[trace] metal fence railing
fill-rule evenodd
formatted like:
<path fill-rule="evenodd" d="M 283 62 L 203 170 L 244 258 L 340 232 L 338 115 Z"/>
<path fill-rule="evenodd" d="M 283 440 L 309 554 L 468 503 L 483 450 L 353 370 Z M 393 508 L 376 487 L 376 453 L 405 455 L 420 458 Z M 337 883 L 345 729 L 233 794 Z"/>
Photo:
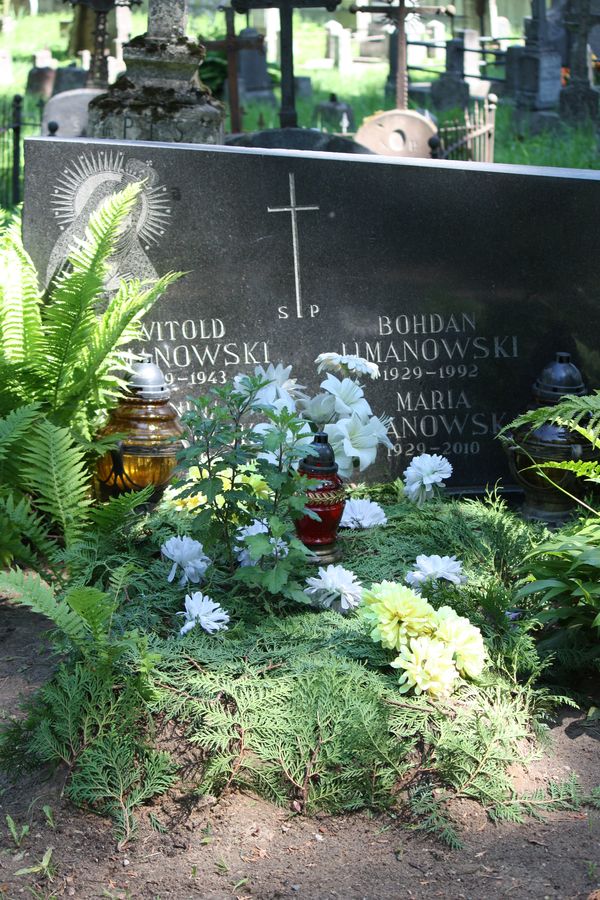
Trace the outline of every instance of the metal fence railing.
<path fill-rule="evenodd" d="M 23 176 L 23 141 L 26 136 L 40 135 L 43 106 L 43 101 L 29 102 L 26 108 L 22 96 L 16 95 L 12 97 L 0 97 L 0 207 L 9 208 L 21 203 Z"/>
<path fill-rule="evenodd" d="M 472 110 L 466 109 L 462 120 L 458 119 L 446 122 L 439 127 L 438 134 L 429 140 L 432 158 L 482 162 L 494 162 L 495 121 L 497 98 L 491 93 L 483 103 L 476 102 Z"/>

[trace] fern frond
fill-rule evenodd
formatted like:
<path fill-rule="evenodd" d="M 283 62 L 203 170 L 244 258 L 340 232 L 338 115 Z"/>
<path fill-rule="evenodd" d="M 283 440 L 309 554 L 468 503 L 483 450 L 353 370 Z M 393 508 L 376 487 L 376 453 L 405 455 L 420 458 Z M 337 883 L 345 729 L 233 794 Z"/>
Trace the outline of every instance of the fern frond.
<path fill-rule="evenodd" d="M 58 544 L 50 537 L 47 525 L 40 516 L 36 513 L 27 497 L 21 497 L 18 501 L 12 493 L 5 497 L 0 497 L 0 516 L 3 520 L 3 524 L 10 524 L 19 537 L 23 555 L 13 554 L 24 562 L 32 563 L 36 553 L 52 567 L 58 557 L 59 551 Z M 32 546 L 33 552 L 22 543 L 24 539 Z"/>
<path fill-rule="evenodd" d="M 152 486 L 149 486 L 138 492 L 131 492 L 112 498 L 107 502 L 95 507 L 90 511 L 89 519 L 101 534 L 111 534 L 126 524 L 137 508 L 147 502 L 152 495 Z"/>
<path fill-rule="evenodd" d="M 82 586 L 72 588 L 66 592 L 64 600 L 69 606 L 83 621 L 89 630 L 97 646 L 106 643 L 108 635 L 108 626 L 116 607 L 116 603 L 113 597 L 95 588 Z"/>
<path fill-rule="evenodd" d="M 47 343 L 44 371 L 49 387 L 49 402 L 52 410 L 58 410 L 65 401 L 65 396 L 81 376 L 81 359 L 92 341 L 96 324 L 95 304 L 102 293 L 109 257 L 114 251 L 125 223 L 135 204 L 140 188 L 140 184 L 133 184 L 106 199 L 91 217 L 85 236 L 71 252 L 66 265 L 51 286 L 51 293 L 44 308 L 43 321 Z"/>
<path fill-rule="evenodd" d="M 83 349 L 79 364 L 80 374 L 77 380 L 63 393 L 62 402 L 66 404 L 75 397 L 88 394 L 96 384 L 99 392 L 95 399 L 102 406 L 119 394 L 123 386 L 122 382 L 114 376 L 114 370 L 125 369 L 125 359 L 119 349 L 139 338 L 141 317 L 149 310 L 170 285 L 180 277 L 180 273 L 168 273 L 145 290 L 140 280 L 123 281 L 104 313 L 95 324 L 88 343 Z"/>
<path fill-rule="evenodd" d="M 557 405 L 533 409 L 519 416 L 501 430 L 501 435 L 508 431 L 527 426 L 532 430 L 548 422 L 568 425 L 572 422 L 576 425 L 584 425 L 586 429 L 597 438 L 600 431 L 600 390 L 591 394 L 582 396 L 569 395 L 562 397 Z"/>
<path fill-rule="evenodd" d="M 5 232 L 0 243 L 0 353 L 8 361 L 15 363 L 23 363 L 34 358 L 41 350 L 43 342 L 40 311 L 41 299 L 36 271 L 32 261 L 22 245 L 19 225 L 14 221 Z"/>
<path fill-rule="evenodd" d="M 19 407 L 0 420 L 0 460 L 5 459 L 10 449 L 21 442 L 26 433 L 30 430 L 33 423 L 39 415 L 39 404 L 30 404 L 28 405 Z"/>
<path fill-rule="evenodd" d="M 56 426 L 43 419 L 34 433 L 26 436 L 25 447 L 22 453 L 22 475 L 24 486 L 35 492 L 34 504 L 37 508 L 51 516 L 61 529 L 67 545 L 77 537 L 87 517 L 87 509 L 91 502 L 89 494 L 89 478 L 83 453 L 75 444 L 69 430 Z"/>
<path fill-rule="evenodd" d="M 5 597 L 21 605 L 27 606 L 37 613 L 45 616 L 53 622 L 56 626 L 76 647 L 81 648 L 86 641 L 88 630 L 86 623 L 68 604 L 57 600 L 52 589 L 38 575 L 26 574 L 18 568 L 8 571 L 0 571 L 0 594 Z"/>

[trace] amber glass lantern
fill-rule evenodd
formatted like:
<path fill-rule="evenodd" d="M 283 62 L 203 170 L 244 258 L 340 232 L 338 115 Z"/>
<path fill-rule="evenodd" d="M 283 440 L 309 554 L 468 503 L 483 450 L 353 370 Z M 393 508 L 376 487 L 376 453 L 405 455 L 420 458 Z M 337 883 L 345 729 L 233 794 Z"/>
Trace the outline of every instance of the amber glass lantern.
<path fill-rule="evenodd" d="M 559 423 L 546 422 L 536 428 L 522 426 L 507 436 L 506 448 L 512 475 L 523 489 L 525 497 L 522 513 L 527 520 L 544 522 L 551 526 L 558 526 L 566 520 L 576 504 L 575 498 L 581 491 L 581 481 L 570 471 L 548 467 L 553 462 L 571 461 L 593 458 L 593 447 L 584 445 L 580 436 Z M 563 396 L 570 394 L 580 396 L 587 392 L 579 369 L 572 363 L 570 353 L 557 352 L 554 360 L 545 367 L 533 386 L 534 407 L 556 405 Z M 534 468 L 535 464 L 543 464 L 546 477 Z"/>
<path fill-rule="evenodd" d="M 338 467 L 326 433 L 317 431 L 311 445 L 311 452 L 299 463 L 298 472 L 306 477 L 320 480 L 319 486 L 310 489 L 307 494 L 306 507 L 318 515 L 318 520 L 305 515 L 295 523 L 299 539 L 313 552 L 314 561 L 322 565 L 336 562 L 342 555 L 337 545 L 337 533 L 345 503 L 345 490 L 342 480 L 338 474 Z"/>
<path fill-rule="evenodd" d="M 183 430 L 176 411 L 169 401 L 170 393 L 161 370 L 146 357 L 144 361 L 133 366 L 127 392 L 119 406 L 111 413 L 108 423 L 100 433 L 100 437 L 118 434 L 121 438 L 116 448 L 103 456 L 98 462 L 96 472 L 96 493 L 102 501 L 126 492 L 138 491 L 150 485 L 155 486 L 151 499 L 154 503 L 160 498 L 171 477 L 176 464 L 176 456 Z"/>

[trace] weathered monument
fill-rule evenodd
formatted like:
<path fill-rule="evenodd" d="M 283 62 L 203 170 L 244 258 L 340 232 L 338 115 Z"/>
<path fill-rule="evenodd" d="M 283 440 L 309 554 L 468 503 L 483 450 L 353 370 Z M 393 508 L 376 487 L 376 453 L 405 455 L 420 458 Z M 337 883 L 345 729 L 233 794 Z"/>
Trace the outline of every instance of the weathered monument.
<path fill-rule="evenodd" d="M 26 143 L 25 242 L 41 272 L 48 278 L 101 199 L 131 180 L 144 181 L 143 200 L 114 257 L 108 285 L 114 289 L 119 275 L 150 277 L 173 268 L 189 272 L 160 303 L 144 325 L 151 350 L 173 388 L 177 402 L 267 362 L 290 362 L 301 382 L 317 388 L 314 359 L 322 351 L 356 353 L 380 364 L 382 378 L 368 386 L 374 412 L 392 415 L 390 433 L 395 449 L 382 457 L 377 476 L 399 475 L 413 455 L 426 451 L 448 455 L 455 469 L 451 486 L 480 487 L 508 474 L 496 432 L 529 403 L 531 383 L 557 350 L 572 351 L 591 388 L 599 383 L 600 283 L 597 274 L 597 211 L 600 206 L 600 173 L 321 154 L 125 142 L 31 139 Z"/>

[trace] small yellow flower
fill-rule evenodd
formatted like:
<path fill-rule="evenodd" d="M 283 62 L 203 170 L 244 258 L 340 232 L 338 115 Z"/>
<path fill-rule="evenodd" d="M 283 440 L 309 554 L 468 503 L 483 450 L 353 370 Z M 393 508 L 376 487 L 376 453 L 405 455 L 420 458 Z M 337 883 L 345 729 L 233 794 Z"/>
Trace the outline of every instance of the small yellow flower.
<path fill-rule="evenodd" d="M 188 476 L 185 484 L 177 488 L 169 488 L 165 491 L 164 499 L 178 510 L 186 510 L 191 511 L 205 505 L 208 499 L 202 492 L 181 496 L 196 483 L 208 477 L 208 471 L 193 465 L 188 471 Z M 237 482 L 249 485 L 256 497 L 267 498 L 270 490 L 264 479 L 255 471 L 253 465 L 249 465 L 246 469 L 238 472 Z M 222 481 L 223 491 L 231 490 L 232 473 L 231 469 L 224 469 L 216 476 Z M 219 509 L 225 504 L 225 498 L 219 493 L 215 498 L 214 502 Z"/>
<path fill-rule="evenodd" d="M 436 625 L 436 638 L 444 642 L 451 650 L 454 655 L 457 667 L 462 676 L 474 678 L 480 676 L 485 664 L 485 648 L 482 635 L 479 629 L 466 618 L 459 616 L 450 606 L 444 606 L 437 610 L 435 615 Z"/>
<path fill-rule="evenodd" d="M 402 669 L 403 672 L 399 680 L 401 693 L 406 693 L 413 688 L 416 695 L 427 693 L 435 699 L 447 697 L 451 694 L 458 676 L 458 672 L 454 663 L 452 649 L 441 641 L 431 637 L 425 636 L 418 638 L 412 638 L 409 643 L 401 648 L 399 656 L 390 664 L 395 668 Z"/>
<path fill-rule="evenodd" d="M 429 633 L 433 630 L 435 613 L 434 609 L 426 600 L 403 585 L 387 581 L 372 585 L 371 589 L 363 591 L 364 616 L 371 629 L 371 637 L 373 641 L 380 642 L 384 648 L 399 650 L 410 638 Z"/>

